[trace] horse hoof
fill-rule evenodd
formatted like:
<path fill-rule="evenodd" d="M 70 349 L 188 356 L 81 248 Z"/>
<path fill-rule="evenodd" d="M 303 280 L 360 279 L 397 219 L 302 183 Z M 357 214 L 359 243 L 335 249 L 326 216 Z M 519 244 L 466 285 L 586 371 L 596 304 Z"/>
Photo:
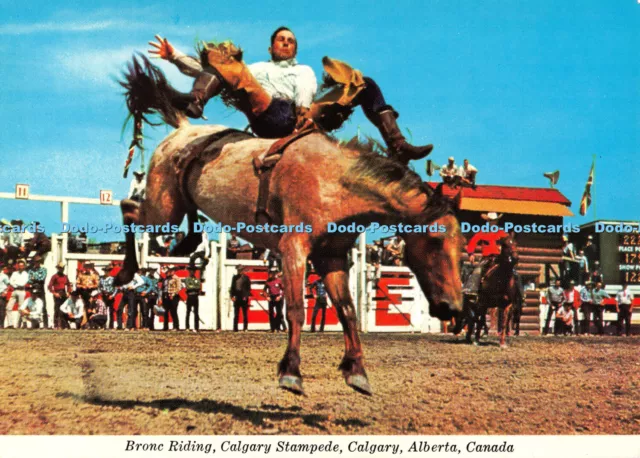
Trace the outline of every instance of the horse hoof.
<path fill-rule="evenodd" d="M 370 385 L 366 376 L 362 375 L 349 375 L 346 380 L 347 385 L 349 386 L 359 393 L 369 396 L 372 396 L 372 390 Z"/>
<path fill-rule="evenodd" d="M 282 375 L 279 380 L 279 387 L 283 389 L 298 395 L 304 395 L 304 391 L 302 385 L 302 379 L 299 377 L 291 375 Z"/>

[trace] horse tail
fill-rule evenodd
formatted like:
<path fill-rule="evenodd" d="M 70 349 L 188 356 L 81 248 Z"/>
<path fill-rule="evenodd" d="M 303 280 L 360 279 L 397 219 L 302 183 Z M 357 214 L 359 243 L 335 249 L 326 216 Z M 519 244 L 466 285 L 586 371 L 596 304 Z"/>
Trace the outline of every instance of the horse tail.
<path fill-rule="evenodd" d="M 159 115 L 165 123 L 177 128 L 188 122 L 185 114 L 173 105 L 175 101 L 184 96 L 171 86 L 161 70 L 150 62 L 146 56 L 138 54 L 127 65 L 127 71 L 123 73 L 123 79 L 119 83 L 125 90 L 125 97 L 128 110 L 134 121 L 134 130 L 143 122 L 152 125 L 160 125 L 150 121 L 149 116 L 155 114 Z"/>

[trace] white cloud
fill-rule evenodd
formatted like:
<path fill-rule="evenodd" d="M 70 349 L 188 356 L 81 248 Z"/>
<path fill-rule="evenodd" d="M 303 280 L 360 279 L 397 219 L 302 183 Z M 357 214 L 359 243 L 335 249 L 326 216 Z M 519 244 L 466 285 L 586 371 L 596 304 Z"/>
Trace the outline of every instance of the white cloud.
<path fill-rule="evenodd" d="M 6 24 L 0 25 L 0 35 L 25 35 L 41 33 L 61 32 L 66 33 L 82 33 L 100 31 L 109 29 L 130 30 L 142 24 L 118 19 L 116 20 L 81 21 L 59 22 L 52 21 L 24 24 Z"/>

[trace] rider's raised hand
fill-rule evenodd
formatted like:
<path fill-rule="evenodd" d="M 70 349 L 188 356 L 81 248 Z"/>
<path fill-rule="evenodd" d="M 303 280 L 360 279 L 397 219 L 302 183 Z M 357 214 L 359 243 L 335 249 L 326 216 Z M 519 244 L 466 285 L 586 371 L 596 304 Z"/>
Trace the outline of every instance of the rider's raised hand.
<path fill-rule="evenodd" d="M 161 59 L 169 60 L 174 57 L 175 50 L 173 46 L 170 44 L 166 38 L 163 38 L 158 35 L 155 35 L 157 42 L 151 41 L 147 43 L 154 48 L 147 51 L 155 57 L 163 58 Z"/>

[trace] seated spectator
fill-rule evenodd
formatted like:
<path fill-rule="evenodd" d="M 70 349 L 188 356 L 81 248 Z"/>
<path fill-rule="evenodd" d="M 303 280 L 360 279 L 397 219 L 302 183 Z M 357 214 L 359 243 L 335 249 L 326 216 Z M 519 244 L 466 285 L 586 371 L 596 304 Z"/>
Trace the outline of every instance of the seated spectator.
<path fill-rule="evenodd" d="M 454 157 L 448 157 L 448 164 L 444 166 L 440 170 L 440 175 L 444 183 L 453 186 L 457 186 L 458 176 L 459 170 L 455 163 Z"/>
<path fill-rule="evenodd" d="M 237 258 L 237 254 L 240 248 L 240 243 L 235 234 L 231 234 L 230 238 L 227 242 L 227 258 L 230 259 L 235 259 Z"/>
<path fill-rule="evenodd" d="M 555 324 L 554 335 L 560 335 L 558 334 L 566 335 L 571 334 L 573 319 L 574 321 L 574 311 L 570 303 L 566 302 L 556 313 L 556 320 Z"/>
<path fill-rule="evenodd" d="M 32 329 L 38 329 L 44 326 L 43 318 L 44 302 L 42 298 L 44 292 L 40 291 L 34 291 L 22 304 L 19 309 L 21 319 L 23 323 L 30 323 Z"/>
<path fill-rule="evenodd" d="M 27 245 L 25 251 L 26 253 L 30 253 L 31 251 L 35 251 L 37 256 L 45 257 L 47 253 L 51 250 L 51 244 L 50 240 L 40 229 L 40 222 L 36 221 L 33 223 L 36 229 L 35 233 Z"/>
<path fill-rule="evenodd" d="M 400 237 L 396 236 L 390 242 L 385 249 L 388 251 L 391 264 L 395 266 L 401 266 L 404 258 L 405 242 Z"/>
<path fill-rule="evenodd" d="M 62 313 L 63 324 L 63 328 L 68 329 L 70 328 L 70 323 L 75 323 L 76 329 L 79 330 L 83 324 L 85 305 L 80 293 L 76 290 L 71 292 L 69 297 L 62 305 L 60 309 Z"/>
<path fill-rule="evenodd" d="M 469 163 L 468 159 L 464 159 L 463 164 L 459 170 L 460 184 L 464 186 L 472 187 L 474 190 L 476 187 L 476 175 L 478 171 L 474 166 Z"/>

